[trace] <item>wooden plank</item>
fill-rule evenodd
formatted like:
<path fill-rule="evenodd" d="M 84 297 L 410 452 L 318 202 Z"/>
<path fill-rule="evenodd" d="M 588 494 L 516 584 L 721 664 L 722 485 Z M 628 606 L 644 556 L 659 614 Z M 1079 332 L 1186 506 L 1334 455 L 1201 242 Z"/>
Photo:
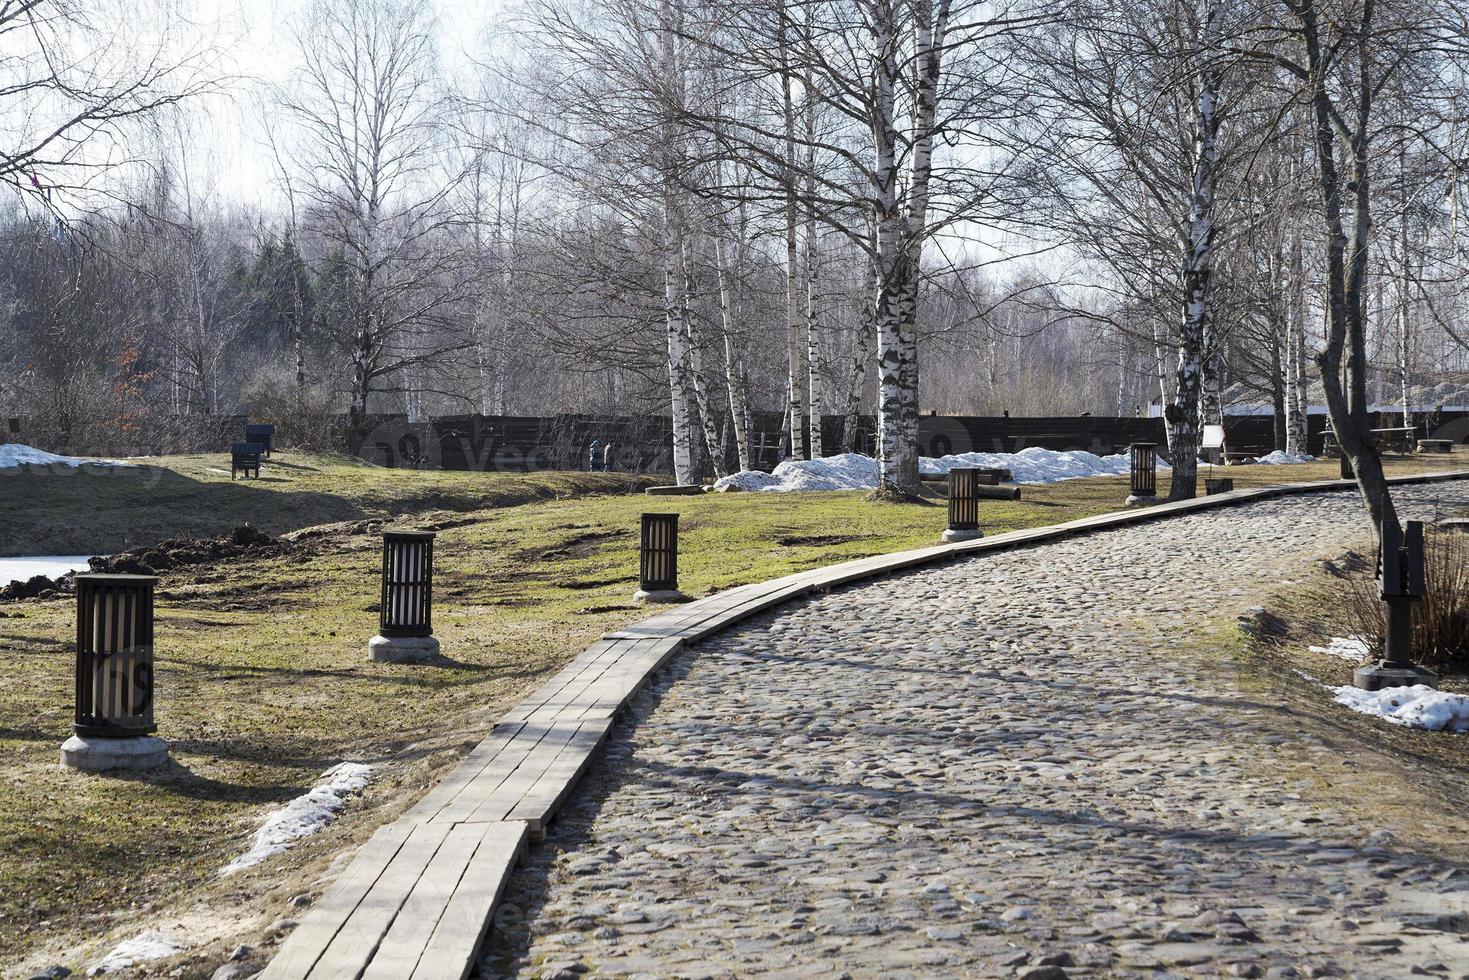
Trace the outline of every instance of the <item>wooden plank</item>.
<path fill-rule="evenodd" d="M 578 721 L 552 723 L 548 726 L 544 736 L 497 785 L 491 788 L 486 784 L 473 800 L 473 809 L 461 810 L 464 820 L 487 821 L 504 820 L 515 804 L 537 781 L 576 734 L 580 726 Z"/>
<path fill-rule="evenodd" d="M 447 836 L 450 825 L 414 824 L 406 840 L 371 888 L 348 917 L 307 976 L 313 980 L 339 980 L 358 977 L 365 968 L 425 869 Z"/>
<path fill-rule="evenodd" d="M 490 765 L 502 749 L 509 745 L 525 726 L 521 723 L 497 725 L 490 735 L 476 746 L 454 770 L 399 819 L 415 822 L 424 822 L 433 818 Z"/>
<path fill-rule="evenodd" d="M 512 742 L 503 747 L 494 759 L 461 788 L 454 798 L 429 819 L 436 823 L 450 823 L 468 820 L 483 802 L 491 798 L 496 791 L 535 750 L 542 740 L 557 730 L 556 724 L 532 724 L 528 723 Z"/>
<path fill-rule="evenodd" d="M 581 719 L 610 718 L 623 708 L 649 678 L 654 673 L 681 650 L 684 644 L 680 639 L 638 641 L 636 650 L 631 651 L 600 679 L 598 685 L 576 704 L 568 708 L 560 717 Z"/>
<path fill-rule="evenodd" d="M 604 639 L 594 644 L 576 658 L 550 681 L 522 700 L 505 715 L 502 721 L 526 721 L 532 713 L 590 672 L 600 672 L 604 665 L 617 657 L 621 649 L 621 641 Z"/>
<path fill-rule="evenodd" d="M 545 724 L 555 720 L 568 710 L 583 702 L 590 691 L 594 691 L 606 676 L 617 669 L 617 665 L 636 651 L 636 641 L 620 640 L 616 648 L 616 657 L 606 657 L 598 663 L 596 670 L 588 670 L 573 683 L 567 686 L 526 717 L 529 722 Z"/>
<path fill-rule="evenodd" d="M 483 837 L 487 824 L 458 824 L 450 827 L 441 845 L 416 881 L 362 975 L 362 980 L 390 980 L 411 976 L 417 967 L 425 947 Z"/>
<path fill-rule="evenodd" d="M 379 828 L 359 850 L 350 864 L 305 916 L 300 924 L 260 975 L 258 980 L 298 980 L 307 976 L 337 935 L 343 924 L 355 910 L 409 837 L 413 825 L 401 823 L 392 823 Z"/>
<path fill-rule="evenodd" d="M 578 730 L 562 751 L 536 782 L 532 784 L 508 812 L 508 820 L 525 820 L 532 832 L 540 832 L 554 815 L 585 771 L 611 729 L 611 719 L 596 719 L 582 722 Z"/>
<path fill-rule="evenodd" d="M 470 972 L 500 897 L 526 844 L 528 828 L 524 822 L 474 824 L 484 828 L 479 845 L 457 882 L 452 896 L 439 919 L 409 980 L 464 980 Z"/>

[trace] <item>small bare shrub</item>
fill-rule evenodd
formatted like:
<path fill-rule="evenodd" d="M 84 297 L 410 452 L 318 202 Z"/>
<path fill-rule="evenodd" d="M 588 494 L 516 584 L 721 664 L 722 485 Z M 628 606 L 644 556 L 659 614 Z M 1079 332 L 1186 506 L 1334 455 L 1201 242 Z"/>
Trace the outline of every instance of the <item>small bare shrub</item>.
<path fill-rule="evenodd" d="M 1413 606 L 1413 655 L 1416 662 L 1443 673 L 1469 674 L 1469 534 L 1439 529 L 1430 524 L 1425 529 L 1426 596 Z M 1340 620 L 1350 624 L 1349 632 L 1363 638 L 1375 653 L 1381 651 L 1386 627 L 1386 604 L 1381 600 L 1375 576 L 1376 563 L 1354 562 L 1347 560 L 1348 569 L 1338 575 L 1342 582 Z"/>

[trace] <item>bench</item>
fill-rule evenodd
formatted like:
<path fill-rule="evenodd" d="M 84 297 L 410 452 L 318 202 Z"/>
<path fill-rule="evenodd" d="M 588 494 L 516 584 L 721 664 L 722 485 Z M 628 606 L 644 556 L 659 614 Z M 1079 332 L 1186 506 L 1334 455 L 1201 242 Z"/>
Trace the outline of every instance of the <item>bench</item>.
<path fill-rule="evenodd" d="M 1422 453 L 1448 454 L 1452 452 L 1453 440 L 1447 439 L 1425 438 L 1417 440 L 1416 451 Z"/>
<path fill-rule="evenodd" d="M 1403 427 L 1384 427 L 1370 430 L 1379 447 L 1392 451 L 1407 452 L 1411 450 L 1417 427 L 1412 425 Z"/>
<path fill-rule="evenodd" d="M 249 442 L 231 444 L 231 480 L 235 479 L 237 473 L 241 473 L 245 477 L 259 478 L 262 452 L 262 446 L 257 443 Z"/>
<path fill-rule="evenodd" d="M 244 430 L 246 443 L 257 444 L 261 449 L 261 454 L 267 458 L 271 456 L 273 447 L 273 436 L 275 429 L 274 424 L 246 424 Z"/>

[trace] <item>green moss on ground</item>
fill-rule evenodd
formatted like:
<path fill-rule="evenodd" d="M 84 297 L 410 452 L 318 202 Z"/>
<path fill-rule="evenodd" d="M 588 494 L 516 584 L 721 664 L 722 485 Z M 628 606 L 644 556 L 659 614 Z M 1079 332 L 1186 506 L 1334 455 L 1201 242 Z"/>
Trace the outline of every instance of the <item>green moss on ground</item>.
<path fill-rule="evenodd" d="M 176 536 L 220 533 L 248 519 L 272 534 L 319 523 L 389 517 L 437 530 L 435 628 L 448 662 L 432 667 L 370 663 L 364 645 L 375 631 L 380 542 L 368 528 L 343 526 L 303 538 L 287 556 L 168 571 L 159 583 L 157 636 L 159 733 L 173 745 L 174 768 L 162 779 L 85 776 L 61 769 L 56 756 L 71 724 L 73 609 L 66 600 L 0 606 L 0 652 L 7 669 L 6 713 L 0 736 L 0 973 L 23 961 L 28 967 L 88 940 L 96 947 L 201 903 L 236 921 L 216 945 L 255 940 L 292 894 L 315 890 L 331 858 L 407 807 L 489 729 L 504 710 L 601 634 L 650 614 L 629 602 L 636 585 L 637 517 L 645 509 L 680 513 L 680 585 L 694 596 L 833 562 L 935 543 L 946 519 L 942 503 L 870 503 L 863 493 L 735 494 L 652 498 L 633 492 L 658 478 L 576 473 L 488 474 L 387 471 L 345 458 L 282 453 L 260 482 L 230 484 L 215 455 L 154 459 L 144 474 L 14 472 L 0 478 L 0 554 L 106 551 Z M 223 881 L 215 871 L 246 848 L 262 815 L 310 787 L 323 770 L 346 758 L 375 764 L 375 782 L 341 820 L 285 855 Z M 983 526 L 993 532 L 1057 523 L 1115 509 L 1127 495 L 1125 478 L 1101 478 L 1024 488 L 1020 502 L 983 501 Z M 1230 469 L 1239 486 L 1335 477 L 1335 463 Z M 1433 460 L 1395 465 L 1394 472 L 1446 466 Z"/>

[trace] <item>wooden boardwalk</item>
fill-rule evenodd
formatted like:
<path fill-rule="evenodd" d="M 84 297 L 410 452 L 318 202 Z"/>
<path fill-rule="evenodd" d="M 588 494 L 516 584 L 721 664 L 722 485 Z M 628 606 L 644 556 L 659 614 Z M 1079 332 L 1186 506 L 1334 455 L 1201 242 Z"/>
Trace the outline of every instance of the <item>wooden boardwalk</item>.
<path fill-rule="evenodd" d="M 510 711 L 460 765 L 397 821 L 378 830 L 288 939 L 261 975 L 261 980 L 462 979 L 469 973 L 502 891 L 528 841 L 538 839 L 606 737 L 618 712 L 683 646 L 795 597 L 924 564 L 1272 497 L 1355 487 L 1344 480 L 1254 489 L 1102 515 L 1061 524 L 857 560 L 732 589 L 677 607 L 603 637 Z M 1394 478 L 1394 485 L 1469 478 L 1467 471 Z"/>

